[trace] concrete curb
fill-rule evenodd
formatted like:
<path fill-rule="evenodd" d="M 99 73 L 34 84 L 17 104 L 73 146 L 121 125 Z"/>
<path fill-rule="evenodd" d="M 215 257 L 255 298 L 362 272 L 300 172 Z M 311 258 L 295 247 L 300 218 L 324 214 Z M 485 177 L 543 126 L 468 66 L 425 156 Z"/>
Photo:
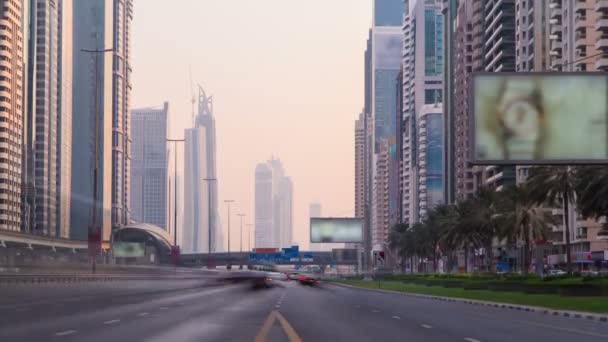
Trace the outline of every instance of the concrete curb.
<path fill-rule="evenodd" d="M 572 318 L 591 320 L 608 323 L 608 315 L 587 312 L 560 310 L 551 309 L 542 307 L 497 302 L 467 299 L 465 298 L 447 297 L 419 294 L 399 291 L 367 288 L 337 283 L 330 283 L 333 285 L 354 289 L 367 291 L 388 293 L 393 294 L 398 294 L 412 297 L 450 302 L 457 302 L 474 305 L 487 306 L 497 308 L 529 312 L 536 312 L 542 314 Z"/>

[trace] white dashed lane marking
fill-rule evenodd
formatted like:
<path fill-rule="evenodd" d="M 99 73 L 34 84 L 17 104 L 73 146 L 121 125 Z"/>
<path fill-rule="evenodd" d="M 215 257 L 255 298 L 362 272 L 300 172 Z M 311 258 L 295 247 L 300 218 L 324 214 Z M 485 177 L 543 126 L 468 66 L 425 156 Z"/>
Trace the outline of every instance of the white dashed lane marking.
<path fill-rule="evenodd" d="M 109 320 L 104 322 L 105 325 L 110 325 L 115 324 L 121 321 L 119 319 L 115 319 L 113 320 Z"/>
<path fill-rule="evenodd" d="M 375 309 L 371 311 L 374 313 L 379 313 L 380 311 Z"/>
<path fill-rule="evenodd" d="M 464 339 L 465 341 L 472 342 L 481 342 L 481 341 L 468 337 Z"/>
<path fill-rule="evenodd" d="M 420 326 L 426 329 L 430 329 L 433 327 L 427 324 L 423 324 Z"/>
<path fill-rule="evenodd" d="M 58 332 L 53 335 L 57 336 L 66 336 L 74 334 L 78 331 L 75 330 L 65 330 L 67 331 Z"/>
<path fill-rule="evenodd" d="M 160 310 L 168 310 L 168 307 L 160 307 Z"/>
<path fill-rule="evenodd" d="M 146 312 L 140 312 L 142 313 L 138 313 L 137 316 L 140 317 L 146 316 L 150 313 Z"/>
<path fill-rule="evenodd" d="M 392 316 L 393 319 L 395 319 L 399 320 L 401 318 L 398 316 Z"/>

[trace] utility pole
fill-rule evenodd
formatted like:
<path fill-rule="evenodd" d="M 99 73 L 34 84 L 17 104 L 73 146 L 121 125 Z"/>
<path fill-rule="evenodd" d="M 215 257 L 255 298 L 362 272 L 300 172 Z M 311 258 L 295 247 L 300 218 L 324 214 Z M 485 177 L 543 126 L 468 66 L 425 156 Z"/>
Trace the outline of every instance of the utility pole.
<path fill-rule="evenodd" d="M 99 163 L 98 159 L 99 151 L 99 120 L 98 116 L 99 108 L 98 98 L 99 86 L 99 65 L 98 58 L 99 54 L 103 54 L 114 51 L 111 49 L 82 49 L 79 51 L 94 55 L 94 66 L 95 70 L 94 75 L 93 124 L 93 135 L 92 154 L 94 159 L 93 166 L 93 172 L 92 215 L 91 213 L 92 221 L 88 233 L 89 252 L 92 259 L 92 274 L 96 273 L 96 259 L 101 249 L 102 235 L 101 227 L 99 227 L 97 222 L 98 198 L 98 173 Z"/>
<path fill-rule="evenodd" d="M 231 256 L 230 254 L 231 252 L 230 239 L 230 204 L 236 201 L 232 200 L 224 200 L 224 201 L 227 205 L 227 217 L 228 237 L 228 257 L 229 261 L 228 264 L 231 268 L 230 260 Z"/>

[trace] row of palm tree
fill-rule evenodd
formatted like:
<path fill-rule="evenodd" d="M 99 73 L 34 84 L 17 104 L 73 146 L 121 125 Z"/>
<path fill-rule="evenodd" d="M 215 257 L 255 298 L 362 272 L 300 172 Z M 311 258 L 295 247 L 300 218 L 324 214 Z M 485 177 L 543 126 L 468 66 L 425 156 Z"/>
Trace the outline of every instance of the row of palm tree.
<path fill-rule="evenodd" d="M 568 270 L 571 270 L 572 260 L 570 245 L 570 229 L 569 208 L 574 204 L 581 216 L 597 219 L 608 216 L 608 168 L 600 166 L 543 166 L 531 168 L 526 183 L 505 188 L 500 191 L 486 188 L 482 188 L 468 198 L 451 205 L 439 205 L 432 209 L 422 221 L 411 226 L 404 224 L 398 224 L 393 227 L 389 235 L 389 246 L 403 261 L 409 260 L 413 268 L 413 260 L 423 258 L 432 260 L 434 270 L 437 270 L 437 261 L 440 256 L 447 256 L 448 263 L 453 262 L 458 251 L 463 251 L 465 255 L 465 269 L 468 270 L 468 254 L 473 250 L 483 248 L 486 252 L 487 269 L 491 271 L 493 256 L 493 244 L 498 241 L 508 246 L 515 246 L 518 242 L 523 244 L 523 265 L 529 265 L 531 248 L 535 242 L 546 241 L 551 227 L 563 223 L 565 228 L 566 260 Z M 563 208 L 564 222 L 556 222 L 556 218 L 551 213 L 551 208 Z M 602 232 L 608 234 L 608 227 L 604 226 Z M 527 272 L 528 267 L 523 267 L 523 271 Z"/>

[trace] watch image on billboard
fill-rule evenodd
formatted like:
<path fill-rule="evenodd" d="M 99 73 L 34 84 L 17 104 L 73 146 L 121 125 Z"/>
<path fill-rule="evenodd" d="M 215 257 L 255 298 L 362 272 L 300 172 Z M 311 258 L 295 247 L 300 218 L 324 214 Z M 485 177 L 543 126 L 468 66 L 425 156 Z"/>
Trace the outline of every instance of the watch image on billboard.
<path fill-rule="evenodd" d="M 471 102 L 473 111 L 470 120 L 471 161 L 475 164 L 521 164 L 525 165 L 546 164 L 575 164 L 608 163 L 608 75 L 604 73 L 535 73 L 473 73 L 472 95 Z"/>
<path fill-rule="evenodd" d="M 310 218 L 310 243 L 359 243 L 363 242 L 363 226 L 362 219 L 358 218 Z"/>

